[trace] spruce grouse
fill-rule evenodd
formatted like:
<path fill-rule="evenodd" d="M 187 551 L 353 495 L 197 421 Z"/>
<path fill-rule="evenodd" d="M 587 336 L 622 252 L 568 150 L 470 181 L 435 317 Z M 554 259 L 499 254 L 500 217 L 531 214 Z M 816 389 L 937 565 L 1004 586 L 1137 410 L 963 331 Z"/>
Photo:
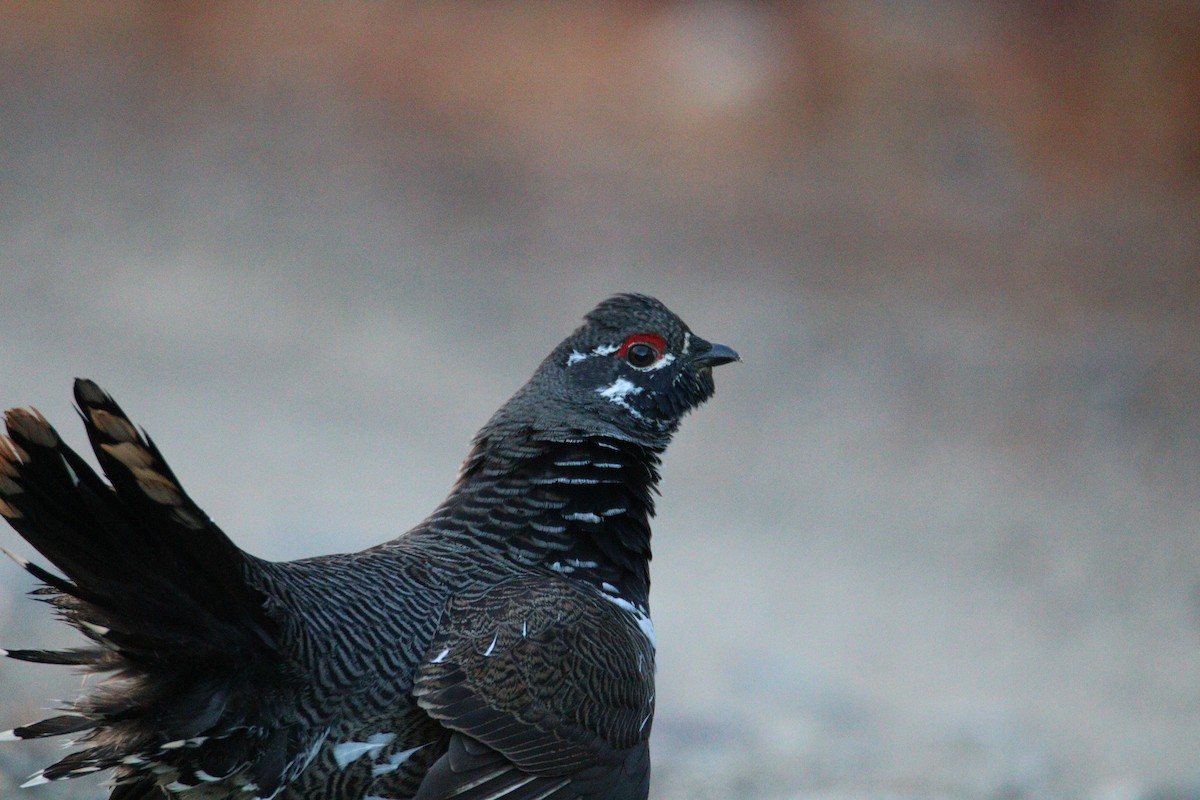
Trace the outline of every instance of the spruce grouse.
<path fill-rule="evenodd" d="M 621 294 L 598 305 L 478 433 L 449 496 L 426 520 L 398 538 L 360 552 L 273 563 L 242 552 L 186 494 L 152 442 L 94 382 L 77 380 L 74 396 L 106 483 L 32 409 L 7 411 L 7 440 L 0 435 L 0 514 L 62 574 L 16 559 L 45 586 L 34 592 L 91 641 L 78 649 L 0 651 L 11 658 L 112 674 L 50 718 L 0 733 L 7 741 L 72 734 L 77 749 L 26 782 L 28 786 L 112 769 L 111 800 L 400 800 L 404 799 L 627 800 L 647 798 L 650 773 L 648 742 L 654 710 L 655 640 L 648 607 L 650 531 L 660 458 L 684 415 L 713 395 L 712 367 L 739 359 L 732 349 L 703 340 L 653 297 Z"/>

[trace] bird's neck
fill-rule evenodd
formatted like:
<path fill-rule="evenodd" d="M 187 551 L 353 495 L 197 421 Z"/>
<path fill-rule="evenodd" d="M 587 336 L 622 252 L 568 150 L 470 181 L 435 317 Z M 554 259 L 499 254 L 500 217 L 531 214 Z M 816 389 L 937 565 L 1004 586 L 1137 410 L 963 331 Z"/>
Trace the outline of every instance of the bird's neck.
<path fill-rule="evenodd" d="M 547 568 L 575 580 L 582 580 L 643 610 L 648 610 L 650 543 L 649 519 L 653 516 L 660 450 L 606 437 L 525 435 L 500 437 L 481 436 L 465 464 L 455 489 L 432 521 L 439 528 L 458 531 L 480 547 L 493 550 L 526 565 Z"/>

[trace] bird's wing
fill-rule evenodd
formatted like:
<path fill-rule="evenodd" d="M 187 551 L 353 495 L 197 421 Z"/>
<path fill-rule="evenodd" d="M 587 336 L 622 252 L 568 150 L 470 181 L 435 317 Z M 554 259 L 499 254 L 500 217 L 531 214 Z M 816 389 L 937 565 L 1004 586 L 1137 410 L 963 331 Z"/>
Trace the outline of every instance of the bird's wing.
<path fill-rule="evenodd" d="M 446 607 L 438 631 L 418 671 L 414 692 L 425 711 L 455 733 L 449 752 L 434 764 L 417 798 L 507 798 L 643 798 L 649 778 L 648 738 L 654 707 L 654 649 L 631 615 L 589 588 L 558 577 L 528 576 L 506 581 L 475 597 L 454 597 Z"/>
<path fill-rule="evenodd" d="M 136 429 L 112 399 L 91 381 L 77 380 L 74 393 L 92 446 L 109 483 L 100 478 L 35 411 L 13 410 L 6 414 L 8 438 L 0 437 L 0 514 L 66 578 L 21 559 L 17 560 L 47 587 L 37 591 L 93 642 L 89 647 L 65 651 L 13 650 L 6 655 L 28 661 L 73 665 L 88 671 L 117 673 L 51 718 L 7 732 L 13 738 L 30 738 L 75 733 L 83 747 L 35 776 L 34 783 L 118 768 L 115 797 L 152 791 L 151 780 L 175 781 L 180 787 L 239 775 L 267 797 L 283 782 L 307 744 L 298 730 L 278 722 L 290 691 L 276 643 L 278 624 L 266 607 L 266 598 L 246 581 L 253 564 L 187 495 L 151 441 Z"/>

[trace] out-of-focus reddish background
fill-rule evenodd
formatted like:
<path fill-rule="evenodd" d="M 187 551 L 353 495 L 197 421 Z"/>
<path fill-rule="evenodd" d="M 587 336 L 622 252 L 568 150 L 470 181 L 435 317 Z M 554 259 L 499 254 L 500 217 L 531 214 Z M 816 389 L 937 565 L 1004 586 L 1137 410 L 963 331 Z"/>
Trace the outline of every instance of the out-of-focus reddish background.
<path fill-rule="evenodd" d="M 442 498 L 471 433 L 596 301 L 617 290 L 657 294 L 704 336 L 737 347 L 747 362 L 718 371 L 719 395 L 687 423 L 668 457 L 656 539 L 654 608 L 660 643 L 654 798 L 876 796 L 1130 800 L 1200 797 L 1200 45 L 1196 3 L 1129 2 L 697 3 L 0 3 L 0 405 L 35 404 L 82 448 L 67 401 L 72 376 L 95 377 L 153 434 L 193 496 L 249 551 L 279 559 L 368 546 L 412 526 Z M 15 565 L 0 576 L 0 644 L 36 646 L 73 641 L 22 593 L 32 587 Z M 71 696 L 79 680 L 27 665 L 1 664 L 2 728 L 31 720 L 49 697 Z M 0 749 L 0 795 L 57 751 L 10 744 Z M 98 796 L 94 783 L 38 789 L 47 798 Z"/>

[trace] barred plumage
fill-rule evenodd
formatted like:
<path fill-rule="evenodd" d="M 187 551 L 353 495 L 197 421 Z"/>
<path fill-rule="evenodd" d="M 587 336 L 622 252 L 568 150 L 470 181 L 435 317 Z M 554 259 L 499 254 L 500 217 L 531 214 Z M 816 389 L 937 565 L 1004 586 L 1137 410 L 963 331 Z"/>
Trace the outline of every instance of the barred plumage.
<path fill-rule="evenodd" d="M 646 798 L 649 782 L 648 744 L 654 709 L 654 642 L 649 613 L 650 526 L 659 460 L 682 415 L 712 395 L 711 367 L 737 359 L 732 349 L 702 341 L 655 299 L 624 294 L 599 305 L 481 430 L 449 496 L 423 523 L 395 539 L 365 551 L 272 563 L 241 552 L 186 494 L 149 438 L 91 381 L 77 380 L 74 395 L 106 483 L 32 410 L 6 412 L 8 439 L 0 437 L 0 514 L 63 575 L 17 560 L 47 588 L 39 590 L 91 643 L 69 651 L 9 650 L 11 658 L 113 674 L 55 716 L 0 734 L 6 740 L 76 734 L 79 749 L 35 775 L 30 784 L 113 770 L 112 800 L 259 798 L 346 800 L 470 798 L 627 800 Z"/>

